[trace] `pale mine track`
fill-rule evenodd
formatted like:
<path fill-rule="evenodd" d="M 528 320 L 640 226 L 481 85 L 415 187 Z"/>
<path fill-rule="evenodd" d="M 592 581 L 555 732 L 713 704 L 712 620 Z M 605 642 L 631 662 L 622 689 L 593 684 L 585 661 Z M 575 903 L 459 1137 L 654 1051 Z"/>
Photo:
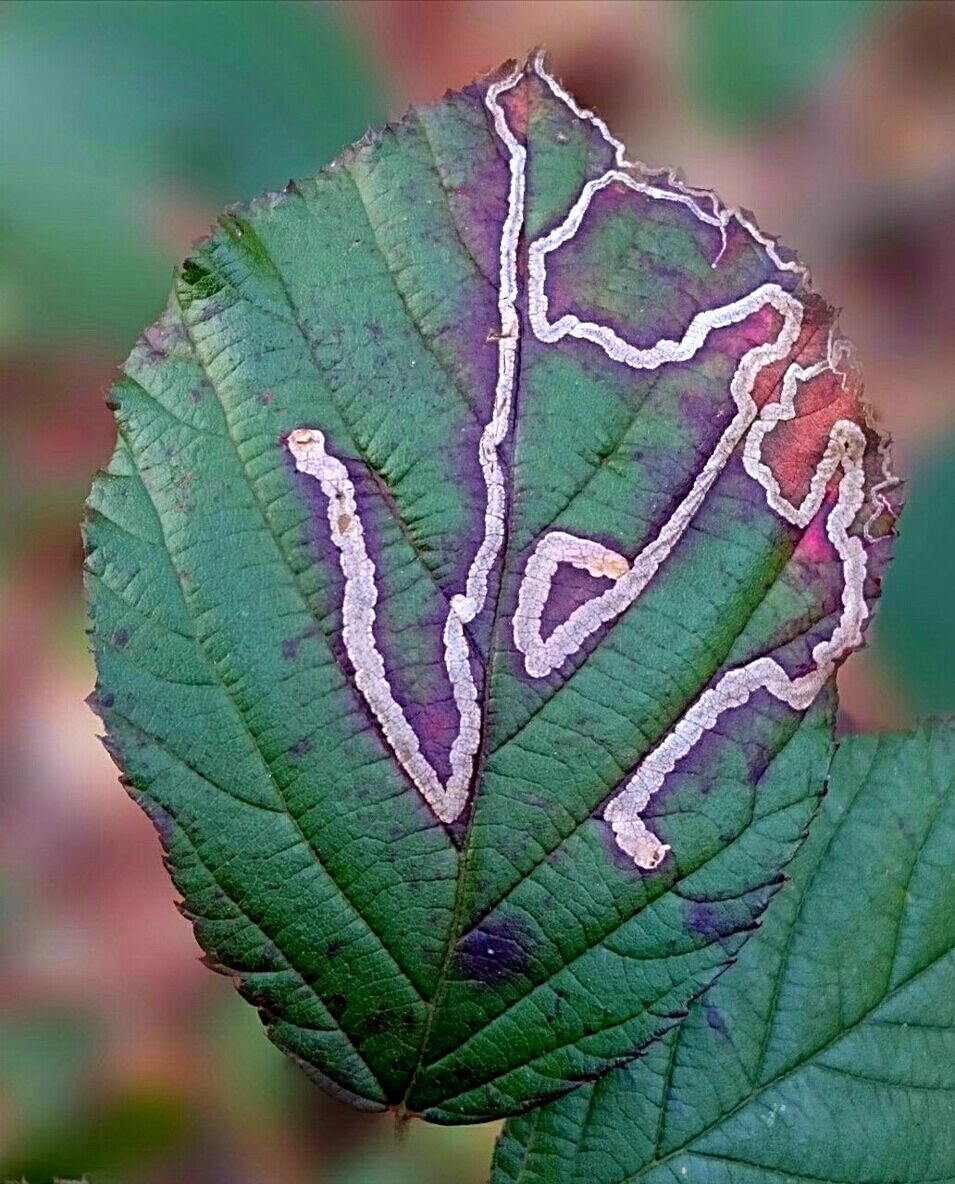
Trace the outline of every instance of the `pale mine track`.
<path fill-rule="evenodd" d="M 614 151 L 615 168 L 587 183 L 563 223 L 528 246 L 528 317 L 532 333 L 545 344 L 572 338 L 592 343 L 618 363 L 643 372 L 692 359 L 714 330 L 738 323 L 769 305 L 782 317 L 776 340 L 752 348 L 743 356 L 729 385 L 736 412 L 687 494 L 653 540 L 631 561 L 597 542 L 554 530 L 542 536 L 525 567 L 513 621 L 514 641 L 530 677 L 541 678 L 564 665 L 592 635 L 632 606 L 679 542 L 735 450 L 741 445 L 745 472 L 764 488 L 770 509 L 796 526 L 805 527 L 821 508 L 828 484 L 841 469 L 836 505 L 828 515 L 827 534 L 843 568 L 842 612 L 832 635 L 813 648 L 813 669 L 794 679 L 773 658 L 761 658 L 723 673 L 691 706 L 606 805 L 603 814 L 622 849 L 645 871 L 657 867 L 670 849 L 647 828 L 640 815 L 674 769 L 727 712 L 743 706 L 761 690 L 796 710 L 805 710 L 824 687 L 841 659 L 860 645 L 868 611 L 864 596 L 868 560 L 862 541 L 848 533 L 865 503 L 865 434 L 849 419 L 836 422 L 805 499 L 796 507 L 786 500 L 761 453 L 762 443 L 779 422 L 793 418 L 797 386 L 828 370 L 838 373 L 844 344 L 831 339 L 825 360 L 807 368 L 795 363 L 786 370 L 778 399 L 759 410 L 752 394 L 764 368 L 787 357 L 798 340 L 805 310 L 800 300 L 778 284 L 766 283 L 732 303 L 697 313 L 680 340 L 662 339 L 649 348 L 636 348 L 607 327 L 568 314 L 550 322 L 546 289 L 547 255 L 576 236 L 595 193 L 615 182 L 652 199 L 683 204 L 699 220 L 720 230 L 723 246 L 713 262 L 716 267 L 725 249 L 727 225 L 737 221 L 779 270 L 804 273 L 738 211 L 723 208 L 714 195 L 685 187 L 672 172 L 655 173 L 625 159 L 624 149 L 598 117 L 580 108 L 547 71 L 539 55 L 529 66 L 577 119 L 591 123 Z M 487 608 L 488 579 L 503 550 L 507 489 L 499 451 L 512 423 L 519 337 L 517 248 L 524 223 L 526 151 L 510 128 L 499 98 L 524 78 L 523 67 L 488 87 L 484 100 L 509 162 L 508 212 L 500 235 L 498 369 L 492 413 L 480 436 L 478 459 L 487 493 L 483 536 L 471 562 L 463 591 L 451 597 L 443 635 L 445 664 L 460 722 L 450 755 L 450 775 L 444 783 L 421 749 L 419 739 L 391 689 L 375 636 L 376 568 L 367 550 L 353 485 L 345 465 L 326 450 L 324 433 L 313 427 L 296 428 L 286 441 L 299 470 L 317 479 L 327 501 L 329 526 L 343 576 L 343 638 L 359 691 L 378 722 L 394 756 L 436 816 L 449 824 L 466 809 L 481 737 L 481 707 L 464 628 Z M 541 636 L 541 615 L 558 568 L 562 562 L 613 581 L 611 588 L 580 606 L 544 640 Z M 665 188 L 645 178 L 665 176 Z"/>

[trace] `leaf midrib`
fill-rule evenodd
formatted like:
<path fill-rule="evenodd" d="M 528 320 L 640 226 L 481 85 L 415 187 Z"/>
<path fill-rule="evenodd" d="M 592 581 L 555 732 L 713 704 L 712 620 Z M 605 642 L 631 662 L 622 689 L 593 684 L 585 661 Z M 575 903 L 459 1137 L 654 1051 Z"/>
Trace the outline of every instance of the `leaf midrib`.
<path fill-rule="evenodd" d="M 468 813 L 458 855 L 458 871 L 449 937 L 433 998 L 429 1004 L 424 1033 L 418 1057 L 400 1106 L 405 1107 L 424 1065 L 433 1026 L 462 932 L 467 905 L 468 870 L 477 796 L 488 757 L 489 713 L 494 671 L 499 660 L 499 650 L 496 645 L 511 538 L 510 525 L 515 484 L 518 414 L 522 372 L 524 319 L 522 315 L 515 350 L 516 354 L 510 412 L 513 435 L 510 462 L 505 469 L 505 490 L 502 546 L 488 637 L 488 653 L 484 668 L 480 707 L 480 737 L 468 794 Z M 524 225 L 522 220 L 515 256 L 520 259 L 525 240 Z M 444 181 L 432 151 L 441 190 L 447 195 Z M 495 138 L 494 143 L 499 153 L 501 149 Z"/>
<path fill-rule="evenodd" d="M 513 429 L 512 455 L 506 471 L 507 493 L 505 504 L 505 526 L 499 578 L 495 596 L 495 601 L 489 638 L 488 655 L 482 691 L 481 740 L 472 780 L 472 791 L 469 798 L 469 814 L 459 853 L 459 871 L 449 941 L 436 985 L 434 999 L 429 1005 L 424 1036 L 418 1061 L 414 1068 L 401 1104 L 403 1108 L 413 1090 L 419 1075 L 424 1065 L 434 1021 L 453 961 L 454 953 L 461 938 L 470 932 L 540 866 L 541 861 L 502 897 L 486 909 L 464 929 L 463 920 L 468 873 L 468 860 L 476 810 L 476 793 L 481 784 L 487 761 L 507 743 L 511 741 L 513 736 L 489 750 L 487 742 L 489 732 L 488 717 L 495 671 L 500 662 L 501 648 L 497 645 L 502 595 L 512 549 L 512 539 L 508 524 L 511 516 L 518 446 L 519 402 L 522 375 L 521 360 L 521 348 L 526 322 L 522 316 L 522 333 L 518 340 L 518 359 L 515 369 L 514 389 L 511 410 Z M 791 553 L 784 559 L 760 598 L 759 603 L 763 602 L 777 583 L 791 557 Z M 549 696 L 543 705 L 535 711 L 534 716 L 555 697 L 580 670 L 578 666 L 567 681 Z M 592 810 L 585 818 L 579 821 L 570 834 L 562 838 L 559 847 L 583 827 L 592 816 Z M 727 647 L 725 653 L 730 652 L 752 618 L 752 611 L 746 621 Z M 638 416 L 644 400 L 631 416 L 627 428 L 628 432 Z M 522 225 L 518 248 L 519 252 L 524 246 L 525 233 Z M 446 188 L 440 170 L 436 167 L 442 191 Z M 438 1063 L 461 1048 L 459 1044 L 456 1049 L 442 1055 Z M 582 488 L 586 488 L 595 475 L 592 471 Z M 713 674 L 699 693 L 711 684 Z M 488 1023 L 494 1023 L 501 1018 L 498 1014 Z M 525 722 L 516 734 L 521 733 L 529 720 Z M 684 876 L 667 890 L 672 891 Z M 680 714 L 687 709 L 684 705 Z M 796 726 L 793 734 L 799 732 Z M 567 968 L 563 965 L 559 972 Z M 535 984 L 535 989 L 543 984 Z M 605 797 L 612 793 L 612 788 Z"/>
<path fill-rule="evenodd" d="M 399 1110 L 403 1108 L 413 1088 L 424 1059 L 443 987 L 446 981 L 459 935 L 460 921 L 465 905 L 465 891 L 467 880 L 468 845 L 473 817 L 472 809 L 459 850 L 458 859 L 458 874 L 448 942 L 436 982 L 434 993 L 430 999 L 422 995 L 415 984 L 409 980 L 425 1007 L 425 1024 L 418 1058 L 409 1076 L 407 1088 L 399 1104 Z M 198 351 L 191 327 L 179 306 L 180 315 L 190 340 L 191 350 L 216 397 L 222 409 L 227 435 L 233 444 L 248 485 L 268 530 L 283 556 L 284 552 L 274 534 L 267 514 L 232 434 L 223 400 Z M 307 350 L 318 373 L 323 374 L 310 339 L 306 332 L 296 305 L 284 279 L 261 239 L 249 225 L 243 235 L 254 234 L 256 242 L 274 274 L 285 298 L 293 323 Z M 482 764 L 481 758 L 487 733 L 485 700 L 482 716 L 481 742 L 471 785 L 479 783 Z M 493 644 L 500 607 L 503 578 L 496 588 L 489 645 Z M 520 342 L 518 342 L 518 357 L 515 369 L 515 383 L 512 416 L 516 423 L 517 395 L 520 384 Z M 431 348 L 422 330 L 406 305 L 396 282 L 392 277 L 408 313 L 409 318 L 427 348 Z M 429 572 L 437 590 L 447 600 L 447 595 L 419 554 L 418 558 L 423 568 Z M 506 505 L 509 510 L 513 488 L 513 466 L 509 466 L 507 472 L 509 487 Z M 353 442 L 370 470 L 376 470 L 352 433 Z M 490 685 L 489 668 L 485 668 L 482 695 L 486 697 Z M 350 173 L 349 177 L 364 208 L 364 198 Z M 507 520 L 505 518 L 504 555 L 508 544 Z M 377 939 L 387 953 L 395 957 L 376 932 Z M 386 256 L 378 249 L 387 270 L 391 272 Z M 299 588 L 298 577 L 286 561 L 295 583 Z M 369 217 L 368 224 L 377 245 L 374 228 Z M 362 917 L 370 931 L 374 933 L 366 919 Z M 472 642 L 472 648 L 476 654 L 480 654 Z"/>

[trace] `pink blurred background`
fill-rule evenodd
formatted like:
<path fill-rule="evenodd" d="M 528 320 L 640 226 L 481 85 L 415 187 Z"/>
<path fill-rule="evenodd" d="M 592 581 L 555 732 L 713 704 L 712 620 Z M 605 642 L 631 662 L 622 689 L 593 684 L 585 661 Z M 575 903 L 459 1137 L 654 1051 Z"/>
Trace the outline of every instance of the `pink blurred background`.
<path fill-rule="evenodd" d="M 0 776 L 0 1176 L 42 1184 L 57 1175 L 144 1184 L 476 1184 L 485 1180 L 495 1129 L 439 1130 L 416 1124 L 397 1141 L 389 1120 L 354 1114 L 309 1085 L 266 1041 L 253 1011 L 201 965 L 189 925 L 177 914 L 153 829 L 121 789 L 84 699 L 94 678 L 83 635 L 79 522 L 91 474 L 109 455 L 114 432 L 103 397 L 137 331 L 161 310 L 174 267 L 224 204 L 316 170 L 365 129 L 536 46 L 547 45 L 554 69 L 585 104 L 597 107 L 635 155 L 651 165 L 680 164 L 691 181 L 756 211 L 762 226 L 799 248 L 858 348 L 871 398 L 896 440 L 897 469 L 912 477 L 910 504 L 874 647 L 849 661 L 842 676 L 844 727 L 870 729 L 904 726 L 920 713 L 955 712 L 955 632 L 951 594 L 955 572 L 955 101 L 955 4 L 825 0 L 670 3 L 591 0 L 367 0 L 363 3 L 11 3 L 0 7 L 0 472 L 6 509 L 0 565 L 0 654 L 3 756 Z"/>

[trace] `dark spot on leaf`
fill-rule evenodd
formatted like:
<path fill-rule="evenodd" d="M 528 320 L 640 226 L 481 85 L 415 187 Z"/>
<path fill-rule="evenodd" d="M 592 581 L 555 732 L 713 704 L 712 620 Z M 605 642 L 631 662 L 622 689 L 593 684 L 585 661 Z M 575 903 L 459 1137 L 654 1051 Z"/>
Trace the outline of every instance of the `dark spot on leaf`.
<path fill-rule="evenodd" d="M 341 945 L 337 942 L 330 942 L 326 949 L 326 957 L 330 960 L 334 960 L 339 954 L 341 950 Z"/>
<path fill-rule="evenodd" d="M 711 904 L 696 902 L 689 902 L 686 907 L 685 912 L 686 923 L 689 930 L 708 939 L 717 939 L 723 936 L 726 928 L 723 911 L 716 906 Z"/>
<path fill-rule="evenodd" d="M 129 640 L 129 631 L 125 628 L 120 628 L 114 632 L 112 639 L 113 645 L 118 648 L 121 649 L 125 648 Z"/>
<path fill-rule="evenodd" d="M 301 642 L 301 637 L 292 637 L 284 640 L 281 645 L 281 653 L 284 660 L 293 660 L 297 656 Z"/>
<path fill-rule="evenodd" d="M 224 288 L 224 281 L 210 272 L 204 265 L 194 258 L 184 260 L 181 273 L 187 291 L 182 294 L 187 297 L 186 304 L 191 304 L 194 300 L 208 299 Z"/>
<path fill-rule="evenodd" d="M 522 975 L 526 969 L 529 957 L 527 936 L 522 927 L 514 918 L 496 918 L 490 917 L 466 935 L 459 945 L 456 958 L 460 972 L 469 979 L 488 984 L 516 978 Z"/>
<path fill-rule="evenodd" d="M 710 1029 L 725 1037 L 729 1035 L 721 1012 L 717 1005 L 708 1000 L 704 1000 L 702 1004 L 703 1014 Z"/>
<path fill-rule="evenodd" d="M 311 739 L 304 738 L 290 746 L 287 752 L 289 756 L 296 757 L 304 756 L 311 752 L 313 747 Z"/>
<path fill-rule="evenodd" d="M 374 1034 L 378 1034 L 385 1030 L 388 1026 L 388 1022 L 387 1018 L 383 1012 L 384 1008 L 378 1007 L 373 1013 L 367 1022 L 368 1029 Z"/>
<path fill-rule="evenodd" d="M 267 406 L 272 403 L 272 396 L 270 392 L 264 392 L 259 398 L 260 405 Z"/>

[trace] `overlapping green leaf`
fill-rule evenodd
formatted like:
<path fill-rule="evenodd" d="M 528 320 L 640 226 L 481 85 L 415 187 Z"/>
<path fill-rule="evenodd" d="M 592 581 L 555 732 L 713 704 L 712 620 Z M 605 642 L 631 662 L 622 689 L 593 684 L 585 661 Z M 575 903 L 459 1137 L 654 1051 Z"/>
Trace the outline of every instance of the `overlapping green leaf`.
<path fill-rule="evenodd" d="M 121 443 L 93 490 L 87 532 L 99 709 L 132 792 L 154 820 L 202 946 L 262 1011 L 273 1039 L 328 1085 L 365 1106 L 397 1106 L 449 1123 L 517 1112 L 618 1064 L 669 1028 L 741 946 L 808 825 L 831 756 L 833 671 L 862 637 L 887 557 L 894 508 L 884 446 L 865 419 L 847 349 L 799 265 L 738 212 L 664 174 L 630 163 L 603 123 L 574 104 L 537 58 L 421 110 L 346 154 L 323 175 L 235 211 L 184 266 L 166 317 L 143 336 L 113 394 Z"/>
<path fill-rule="evenodd" d="M 955 550 L 938 546 L 939 533 L 955 511 L 955 435 L 949 433 L 936 441 L 911 474 L 905 530 L 887 589 L 874 654 L 899 681 L 899 690 L 918 715 L 955 714 L 955 617 L 949 608 L 949 591 L 955 581 Z"/>
<path fill-rule="evenodd" d="M 529 1116 L 510 1122 L 498 1146 L 492 1184 L 661 1184 L 686 1180 L 707 1184 L 863 1184 L 920 1184 L 955 1180 L 955 724 L 929 724 L 910 736 L 854 736 L 840 746 L 821 817 L 792 867 L 792 876 L 738 961 L 694 1006 L 684 1024 L 632 1064 Z"/>
<path fill-rule="evenodd" d="M 284 183 L 289 176 L 316 169 L 381 115 L 382 105 L 371 69 L 332 7 L 299 0 L 186 0 L 170 4 L 139 0 L 59 0 L 51 4 L 17 0 L 4 5 L 0 65 L 0 340 L 4 346 L 43 341 L 115 342 L 135 333 L 160 307 L 178 249 L 175 236 L 194 234 L 195 219 L 225 203 Z"/>
<path fill-rule="evenodd" d="M 688 55 L 686 74 L 703 114 L 734 124 L 752 124 L 777 120 L 794 104 L 804 100 L 852 47 L 865 39 L 871 27 L 891 13 L 891 7 L 882 0 L 773 0 L 772 4 L 757 0 L 699 0 L 683 9 Z"/>

